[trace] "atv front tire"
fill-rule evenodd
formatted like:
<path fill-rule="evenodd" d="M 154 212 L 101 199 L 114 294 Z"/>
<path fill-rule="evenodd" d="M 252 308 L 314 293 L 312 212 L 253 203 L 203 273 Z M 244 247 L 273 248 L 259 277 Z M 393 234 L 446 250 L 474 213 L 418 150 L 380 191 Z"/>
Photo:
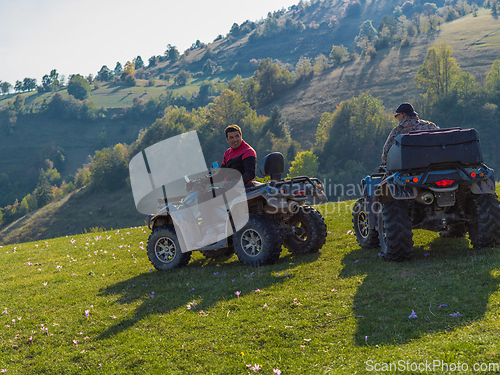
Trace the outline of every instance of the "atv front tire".
<path fill-rule="evenodd" d="M 323 218 L 319 212 L 313 208 L 309 207 L 302 207 L 299 212 L 292 216 L 290 220 L 290 225 L 294 227 L 295 235 L 284 240 L 285 247 L 293 254 L 306 253 L 315 253 L 319 251 L 325 243 L 327 235 L 327 227 Z"/>
<path fill-rule="evenodd" d="M 374 228 L 370 228 L 368 216 L 368 212 L 366 206 L 366 202 L 364 198 L 360 198 L 354 205 L 352 214 L 354 219 L 352 219 L 354 231 L 357 240 L 360 246 L 365 249 L 371 249 L 379 247 L 379 236 L 378 231 Z"/>
<path fill-rule="evenodd" d="M 403 261 L 411 258 L 413 254 L 412 223 L 409 215 L 406 201 L 400 200 L 395 200 L 383 203 L 382 208 L 382 212 L 379 216 L 378 228 L 381 250 L 384 259 L 390 261 Z"/>
<path fill-rule="evenodd" d="M 172 225 L 155 228 L 148 240 L 147 252 L 149 260 L 156 269 L 162 271 L 170 270 L 179 267 L 185 266 L 189 261 L 191 256 L 191 252 L 182 253 L 179 239 Z"/>
<path fill-rule="evenodd" d="M 488 247 L 495 247 L 500 245 L 500 204 L 496 194 L 485 194 L 481 195 L 474 195 L 469 202 L 469 209 L 475 217 L 475 221 L 469 224 L 468 228 L 470 241 L 473 247 L 477 249 Z"/>
<path fill-rule="evenodd" d="M 233 241 L 234 251 L 241 262 L 247 265 L 254 266 L 258 266 L 266 264 L 272 264 L 278 260 L 281 252 L 282 241 L 278 226 L 271 220 L 263 216 L 257 215 L 251 215 L 246 225 L 240 230 L 233 234 Z"/>

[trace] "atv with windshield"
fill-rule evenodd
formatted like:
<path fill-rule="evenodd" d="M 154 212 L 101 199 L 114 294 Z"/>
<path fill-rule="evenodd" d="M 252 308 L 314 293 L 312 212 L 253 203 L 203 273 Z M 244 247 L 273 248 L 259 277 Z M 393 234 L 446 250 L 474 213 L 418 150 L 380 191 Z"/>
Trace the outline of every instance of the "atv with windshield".
<path fill-rule="evenodd" d="M 152 232 L 148 240 L 147 251 L 149 259 L 157 270 L 167 270 L 186 265 L 189 261 L 193 250 L 200 251 L 207 257 L 219 257 L 235 253 L 240 261 L 246 265 L 255 266 L 274 263 L 280 256 L 282 245 L 286 246 L 291 253 L 310 253 L 319 251 L 325 242 L 327 232 L 324 220 L 320 213 L 308 205 L 308 201 L 323 202 L 327 200 L 322 184 L 317 178 L 297 177 L 286 180 L 281 180 L 281 175 L 284 171 L 284 159 L 281 153 L 271 153 L 264 158 L 260 164 L 261 175 L 270 177 L 270 183 L 257 183 L 245 188 L 242 200 L 239 194 L 222 194 L 224 204 L 213 208 L 213 215 L 217 223 L 218 236 L 214 243 L 204 243 L 205 233 L 201 226 L 202 221 L 198 201 L 199 195 L 212 190 L 215 198 L 219 187 L 212 183 L 206 184 L 214 174 L 218 173 L 216 164 L 208 175 L 192 180 L 186 175 L 187 195 L 176 200 L 160 198 L 157 213 L 147 216 L 147 224 Z M 178 228 L 187 228 L 181 234 Z M 234 183 L 228 182 L 232 186 L 238 187 Z"/>
<path fill-rule="evenodd" d="M 423 229 L 439 232 L 442 236 L 463 237 L 468 231 L 470 241 L 474 248 L 494 247 L 500 245 L 500 206 L 495 190 L 494 171 L 484 164 L 478 134 L 475 129 L 448 128 L 434 130 L 418 131 L 396 137 L 396 141 L 389 151 L 385 168 L 381 168 L 380 173 L 368 176 L 361 181 L 364 196 L 356 202 L 353 208 L 353 222 L 355 234 L 358 242 L 363 248 L 381 248 L 381 254 L 386 260 L 401 261 L 411 258 L 413 251 L 413 229 Z"/>

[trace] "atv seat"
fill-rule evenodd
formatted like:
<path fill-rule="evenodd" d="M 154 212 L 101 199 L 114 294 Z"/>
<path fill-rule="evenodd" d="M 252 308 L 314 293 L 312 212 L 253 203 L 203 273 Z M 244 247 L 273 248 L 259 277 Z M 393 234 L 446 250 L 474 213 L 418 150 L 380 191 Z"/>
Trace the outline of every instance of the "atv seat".
<path fill-rule="evenodd" d="M 274 152 L 269 154 L 262 159 L 259 167 L 261 174 L 265 177 L 270 175 L 271 181 L 277 182 L 281 180 L 281 176 L 284 171 L 285 162 L 284 164 L 284 158 L 282 154 L 278 152 Z"/>

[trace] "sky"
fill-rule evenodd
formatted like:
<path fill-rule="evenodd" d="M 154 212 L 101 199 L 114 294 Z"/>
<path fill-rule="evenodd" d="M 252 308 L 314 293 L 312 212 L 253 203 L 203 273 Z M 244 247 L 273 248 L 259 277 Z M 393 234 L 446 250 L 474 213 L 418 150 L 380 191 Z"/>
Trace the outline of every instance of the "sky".
<path fill-rule="evenodd" d="M 6 81 L 12 84 L 27 77 L 35 78 L 40 85 L 42 77 L 55 68 L 60 75 L 81 74 L 85 76 L 91 74 L 96 75 L 104 64 L 113 69 L 118 61 L 123 65 L 140 55 L 146 64 L 152 55 L 163 55 L 168 45 L 176 46 L 181 53 L 198 40 L 204 43 L 211 43 L 219 34 L 226 36 L 234 22 L 240 24 L 247 20 L 256 21 L 267 17 L 268 13 L 298 4 L 298 0 L 110 0 L 0 0 L 0 81 Z"/>

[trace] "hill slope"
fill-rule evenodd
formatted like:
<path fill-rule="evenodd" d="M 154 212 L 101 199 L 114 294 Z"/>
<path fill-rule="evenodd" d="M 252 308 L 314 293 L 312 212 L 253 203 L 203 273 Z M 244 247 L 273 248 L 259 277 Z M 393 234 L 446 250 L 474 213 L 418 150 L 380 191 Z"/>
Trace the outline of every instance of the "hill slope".
<path fill-rule="evenodd" d="M 360 59 L 315 77 L 311 80 L 302 84 L 272 105 L 278 104 L 290 128 L 292 137 L 301 143 L 305 149 L 313 145 L 315 132 L 322 113 L 333 112 L 336 106 L 342 101 L 366 92 L 383 101 L 387 111 L 391 113 L 402 101 L 413 101 L 424 92 L 417 87 L 415 77 L 430 47 L 444 41 L 453 49 L 453 56 L 463 71 L 473 74 L 479 82 L 483 81 L 494 60 L 499 58 L 500 42 L 500 21 L 492 17 L 488 11 L 482 11 L 476 18 L 471 15 L 443 25 L 439 31 L 432 34 L 416 37 L 408 47 L 395 46 L 389 49 L 380 50 L 374 59 Z M 271 105 L 261 112 L 269 113 Z M 445 127 L 453 124 L 440 124 Z"/>
<path fill-rule="evenodd" d="M 444 239 L 424 231 L 415 231 L 415 256 L 408 262 L 385 262 L 377 255 L 378 249 L 361 249 L 351 233 L 351 217 L 342 204 L 319 205 L 330 232 L 320 253 L 292 255 L 285 248 L 276 264 L 254 268 L 242 265 L 235 256 L 223 259 L 206 259 L 196 251 L 186 267 L 163 273 L 153 270 L 144 249 L 148 234 L 145 227 L 81 235 L 0 247 L 0 292 L 2 296 L 0 342 L 0 371 L 10 373 L 65 374 L 255 374 L 249 367 L 260 368 L 257 373 L 270 374 L 280 371 L 283 375 L 395 373 L 396 364 L 412 374 L 432 364 L 433 372 L 456 373 L 440 369 L 459 366 L 466 373 L 479 363 L 484 373 L 498 373 L 498 346 L 500 303 L 499 285 L 500 269 L 499 249 L 472 250 L 466 238 Z"/>
<path fill-rule="evenodd" d="M 145 216 L 139 213 L 135 207 L 131 190 L 126 188 L 111 193 L 101 194 L 90 194 L 83 188 L 69 194 L 63 198 L 26 215 L 12 223 L 0 229 L 0 245 L 49 239 L 60 236 L 75 235 L 91 231 L 107 229 L 145 225 Z"/>
<path fill-rule="evenodd" d="M 401 6 L 405 2 L 396 0 L 368 1 L 358 2 L 359 8 L 349 13 L 346 9 L 354 2 L 348 1 L 326 0 L 322 1 L 301 2 L 283 14 L 276 12 L 272 15 L 276 20 L 276 27 L 270 22 L 266 25 L 269 17 L 261 23 L 253 25 L 254 29 L 247 34 L 243 33 L 235 36 L 231 32 L 225 37 L 208 44 L 205 48 L 196 49 L 191 51 L 175 64 L 162 63 L 147 72 L 153 76 L 157 76 L 162 72 L 175 72 L 181 69 L 187 69 L 193 71 L 201 70 L 208 57 L 213 61 L 225 69 L 233 67 L 236 62 L 244 67 L 253 59 L 258 60 L 268 58 L 275 59 L 287 64 L 293 68 L 302 56 L 314 58 L 321 53 L 328 56 L 331 51 L 333 45 L 342 45 L 349 47 L 359 33 L 361 24 L 366 20 L 371 20 L 374 26 L 378 25 L 383 16 L 392 14 L 396 6 Z M 295 25 L 301 23 L 304 29 L 300 31 L 289 25 Z M 272 28 L 280 27 L 282 31 L 276 32 Z M 207 57 L 207 50 L 210 51 Z"/>
<path fill-rule="evenodd" d="M 422 35 L 413 39 L 409 47 L 402 48 L 398 46 L 381 50 L 373 60 L 363 58 L 323 73 L 299 85 L 276 102 L 264 108 L 258 109 L 260 113 L 268 115 L 272 106 L 278 105 L 291 131 L 291 137 L 301 143 L 303 149 L 308 149 L 314 142 L 314 137 L 322 112 L 332 112 L 341 101 L 366 92 L 382 100 L 389 112 L 402 101 L 413 101 L 422 92 L 417 88 L 414 78 L 430 46 L 444 41 L 454 49 L 454 56 L 463 70 L 474 74 L 481 81 L 498 55 L 500 48 L 500 22 L 491 16 L 490 11 L 482 10 L 476 18 L 471 15 L 442 25 L 438 32 Z M 9 137 L 0 137 L 0 165 L 2 169 L 9 167 L 21 173 L 29 167 L 32 159 L 37 156 L 46 145 L 55 144 L 64 148 L 68 153 L 68 169 L 65 174 L 73 173 L 85 162 L 97 143 L 95 137 L 103 127 L 102 123 L 98 125 L 75 123 L 69 127 L 67 123 L 54 121 L 21 124 L 19 133 Z M 110 121 L 106 126 L 110 146 L 115 142 L 131 142 L 135 139 L 140 128 L 147 126 L 151 123 L 123 123 Z M 79 229 L 101 226 L 108 228 L 117 226 L 113 224 L 88 221 L 82 215 Z M 132 210 L 122 215 L 119 209 L 113 212 L 113 216 L 133 217 L 134 212 L 131 194 L 127 191 L 128 206 Z M 109 86 L 103 86 L 92 93 L 97 96 L 101 90 L 110 90 Z M 129 98 L 136 94 L 128 95 L 121 89 L 114 92 Z M 48 238 L 56 234 L 45 230 L 43 238 Z M 85 206 L 81 207 L 74 206 L 73 210 L 86 211 Z M 129 225 L 141 223 L 134 219 Z M 195 51 L 187 57 L 194 59 Z M 453 124 L 438 124 L 447 127 Z M 143 93 L 149 88 L 142 87 Z M 230 43 L 226 42 L 228 49 Z"/>

